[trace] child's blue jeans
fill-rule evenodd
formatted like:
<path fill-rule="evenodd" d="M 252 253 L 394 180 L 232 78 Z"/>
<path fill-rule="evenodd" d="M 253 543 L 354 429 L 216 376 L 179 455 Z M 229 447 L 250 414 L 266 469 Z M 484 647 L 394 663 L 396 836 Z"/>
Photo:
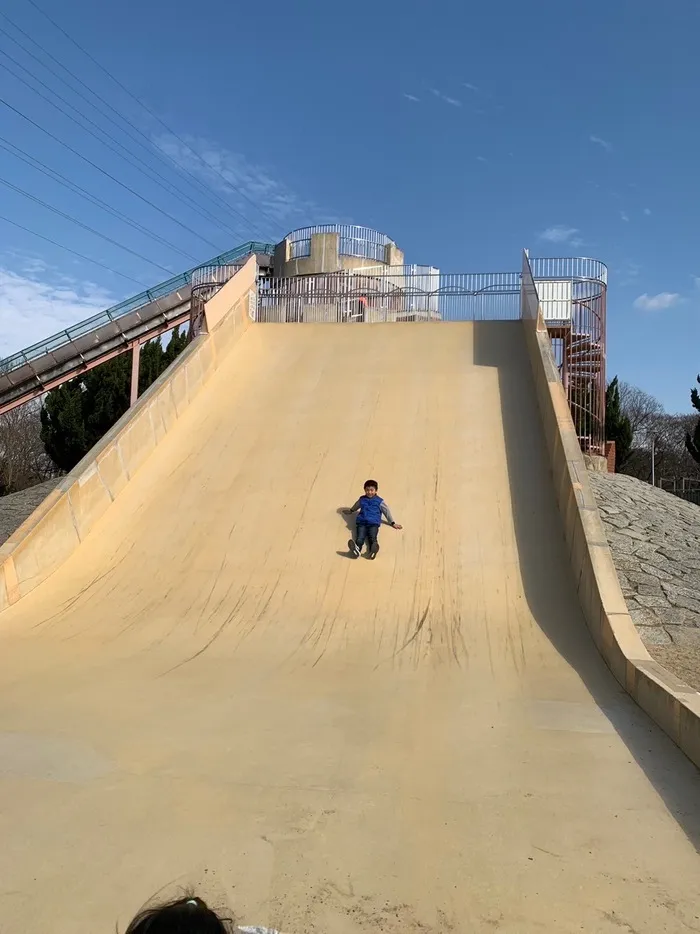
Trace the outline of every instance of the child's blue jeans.
<path fill-rule="evenodd" d="M 358 520 L 356 530 L 356 544 L 361 551 L 366 541 L 369 541 L 370 548 L 374 547 L 377 543 L 379 529 L 379 525 L 369 524 Z"/>

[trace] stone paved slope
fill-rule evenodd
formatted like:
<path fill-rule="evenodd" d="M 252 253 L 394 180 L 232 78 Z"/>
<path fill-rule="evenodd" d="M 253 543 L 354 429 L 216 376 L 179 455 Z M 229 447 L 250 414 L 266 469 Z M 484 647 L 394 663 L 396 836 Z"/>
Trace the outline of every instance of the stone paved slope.
<path fill-rule="evenodd" d="M 633 620 L 650 652 L 655 658 L 688 683 L 700 691 L 700 507 L 628 476 L 591 473 L 590 478 L 600 508 L 621 586 Z"/>
<path fill-rule="evenodd" d="M 0 545 L 6 541 L 9 537 L 13 533 L 56 486 L 60 478 L 56 478 L 34 486 L 20 492 L 0 497 Z"/>

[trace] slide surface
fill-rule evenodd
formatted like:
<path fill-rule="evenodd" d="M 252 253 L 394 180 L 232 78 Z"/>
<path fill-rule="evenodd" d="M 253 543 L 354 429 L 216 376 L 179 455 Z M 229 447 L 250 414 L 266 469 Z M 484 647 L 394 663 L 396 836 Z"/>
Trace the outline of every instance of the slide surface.
<path fill-rule="evenodd" d="M 573 589 L 520 322 L 362 325 L 252 325 L 182 417 L 62 569 L 0 616 L 0 929 L 28 934 L 90 934 L 124 928 L 131 915 L 156 892 L 169 896 L 191 883 L 229 905 L 241 924 L 268 925 L 289 934 L 377 932 L 700 932 L 700 782 L 697 771 L 612 680 L 590 639 Z M 342 513 L 372 477 L 404 530 L 382 526 L 377 560 L 347 556 L 348 520 Z"/>

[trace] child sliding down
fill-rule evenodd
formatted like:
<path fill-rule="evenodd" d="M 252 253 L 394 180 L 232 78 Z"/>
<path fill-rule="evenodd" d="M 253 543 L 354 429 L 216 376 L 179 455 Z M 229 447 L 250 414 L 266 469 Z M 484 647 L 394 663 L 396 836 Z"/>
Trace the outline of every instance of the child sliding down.
<path fill-rule="evenodd" d="M 378 483 L 374 480 L 368 480 L 364 485 L 364 493 L 353 506 L 343 511 L 347 514 L 359 512 L 357 517 L 355 538 L 348 542 L 351 554 L 355 558 L 359 557 L 366 542 L 368 543 L 368 554 L 371 560 L 375 558 L 379 550 L 378 535 L 383 516 L 394 529 L 401 530 L 402 526 L 394 521 L 392 514 L 387 505 L 378 494 Z"/>

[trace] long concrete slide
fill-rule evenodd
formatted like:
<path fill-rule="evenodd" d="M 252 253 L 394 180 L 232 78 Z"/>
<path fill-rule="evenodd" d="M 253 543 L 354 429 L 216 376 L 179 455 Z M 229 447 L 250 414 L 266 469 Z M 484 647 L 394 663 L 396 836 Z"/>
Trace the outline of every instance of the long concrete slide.
<path fill-rule="evenodd" d="M 693 694 L 664 680 L 638 641 L 606 569 L 606 546 L 548 365 L 546 341 L 536 322 L 309 325 L 249 324 L 255 272 L 249 265 L 217 295 L 208 311 L 210 328 L 2 550 L 4 612 L 0 617 L 0 929 L 28 934 L 86 934 L 123 927 L 142 903 L 196 886 L 216 903 L 227 903 L 240 924 L 262 924 L 289 934 L 383 932 L 683 932 L 700 930 L 700 780 L 695 766 L 629 695 L 663 720 L 652 704 L 665 697 L 668 732 L 692 754 Z M 348 520 L 342 513 L 371 475 L 405 530 L 382 529 L 377 561 L 347 556 Z"/>

